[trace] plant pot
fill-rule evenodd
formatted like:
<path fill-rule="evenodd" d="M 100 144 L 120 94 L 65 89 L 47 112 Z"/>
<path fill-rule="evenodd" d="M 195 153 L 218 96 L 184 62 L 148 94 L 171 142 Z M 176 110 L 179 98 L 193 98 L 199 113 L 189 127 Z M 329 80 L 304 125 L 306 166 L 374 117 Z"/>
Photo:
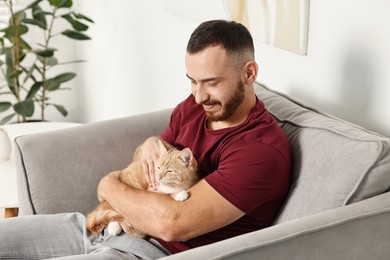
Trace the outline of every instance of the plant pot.
<path fill-rule="evenodd" d="M 9 159 L 10 157 L 12 148 L 10 139 L 6 130 L 2 128 L 0 128 L 0 161 L 5 161 Z"/>

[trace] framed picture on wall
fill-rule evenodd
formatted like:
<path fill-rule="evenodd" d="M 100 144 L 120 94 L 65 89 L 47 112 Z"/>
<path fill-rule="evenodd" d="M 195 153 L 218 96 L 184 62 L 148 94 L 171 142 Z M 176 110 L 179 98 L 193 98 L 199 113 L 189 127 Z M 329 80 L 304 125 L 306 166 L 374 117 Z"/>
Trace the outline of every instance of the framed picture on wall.
<path fill-rule="evenodd" d="M 212 19 L 225 19 L 237 21 L 245 25 L 252 33 L 254 40 L 293 52 L 298 54 L 307 55 L 309 14 L 309 8 L 310 0 L 221 0 L 217 1 L 201 0 L 165 0 L 165 6 L 167 11 L 201 22 Z"/>

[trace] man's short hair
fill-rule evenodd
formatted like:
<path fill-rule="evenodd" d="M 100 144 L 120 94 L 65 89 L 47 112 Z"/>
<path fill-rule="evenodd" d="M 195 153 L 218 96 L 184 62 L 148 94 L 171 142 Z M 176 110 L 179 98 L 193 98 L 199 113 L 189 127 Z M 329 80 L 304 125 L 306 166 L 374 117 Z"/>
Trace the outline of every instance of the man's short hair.
<path fill-rule="evenodd" d="M 190 54 L 195 54 L 202 51 L 208 47 L 215 46 L 222 46 L 226 51 L 228 55 L 235 57 L 239 57 L 247 59 L 254 59 L 254 48 L 253 39 L 248 29 L 243 25 L 234 21 L 218 20 L 210 20 L 202 23 L 195 29 L 190 38 L 187 45 L 187 52 Z"/>

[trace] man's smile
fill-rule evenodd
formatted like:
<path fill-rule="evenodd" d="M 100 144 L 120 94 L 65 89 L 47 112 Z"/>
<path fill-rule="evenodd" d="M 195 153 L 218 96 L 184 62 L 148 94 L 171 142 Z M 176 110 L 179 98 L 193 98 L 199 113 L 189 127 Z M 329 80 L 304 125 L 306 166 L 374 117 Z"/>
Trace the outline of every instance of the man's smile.
<path fill-rule="evenodd" d="M 207 104 L 203 105 L 203 107 L 205 111 L 209 111 L 214 109 L 215 105 L 205 105 Z"/>
<path fill-rule="evenodd" d="M 208 111 L 216 109 L 217 106 L 221 106 L 221 103 L 217 101 L 206 101 L 208 102 L 204 102 L 200 105 L 202 105 L 205 111 Z"/>

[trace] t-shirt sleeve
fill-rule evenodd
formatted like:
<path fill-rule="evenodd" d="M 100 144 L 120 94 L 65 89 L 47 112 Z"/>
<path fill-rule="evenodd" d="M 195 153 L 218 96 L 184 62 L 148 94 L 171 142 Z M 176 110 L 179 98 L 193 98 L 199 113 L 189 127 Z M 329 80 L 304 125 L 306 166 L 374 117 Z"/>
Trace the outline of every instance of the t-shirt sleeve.
<path fill-rule="evenodd" d="M 171 144 L 173 144 L 175 140 L 175 134 L 174 129 L 172 125 L 172 119 L 173 115 L 172 113 L 169 124 L 168 125 L 164 131 L 160 136 L 162 139 Z"/>
<path fill-rule="evenodd" d="M 170 120 L 168 125 L 164 131 L 160 136 L 161 138 L 172 145 L 174 144 L 177 136 L 176 135 L 176 128 L 179 123 L 178 121 L 180 120 L 179 112 L 180 110 L 181 104 L 179 104 L 173 111 L 171 115 Z M 176 122 L 176 124 L 173 123 Z"/>
<path fill-rule="evenodd" d="M 241 141 L 231 145 L 221 154 L 218 168 L 213 172 L 204 178 L 218 193 L 246 214 L 248 214 L 262 204 L 272 201 L 283 194 L 282 190 L 285 190 L 289 182 L 289 174 L 288 163 L 280 152 L 276 149 L 268 144 L 264 144 L 259 141 Z"/>

